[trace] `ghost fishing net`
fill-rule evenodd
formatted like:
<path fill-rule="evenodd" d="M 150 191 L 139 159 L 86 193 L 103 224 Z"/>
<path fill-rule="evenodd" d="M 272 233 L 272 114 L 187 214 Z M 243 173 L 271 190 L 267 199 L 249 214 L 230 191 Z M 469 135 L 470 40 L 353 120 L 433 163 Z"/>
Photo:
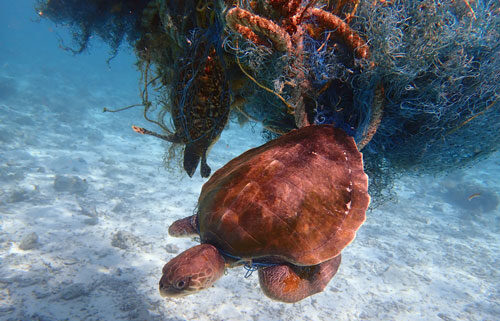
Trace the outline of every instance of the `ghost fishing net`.
<path fill-rule="evenodd" d="M 132 44 L 140 37 L 140 23 L 143 9 L 147 6 L 147 1 L 133 0 L 114 1 L 104 0 L 89 0 L 85 1 L 77 0 L 37 0 L 35 8 L 40 17 L 48 18 L 57 24 L 69 26 L 72 31 L 72 35 L 75 47 L 71 47 L 61 44 L 63 48 L 74 53 L 81 53 L 87 49 L 92 36 L 97 36 L 110 45 L 112 52 L 112 57 L 116 54 L 121 43 L 125 40 Z"/>
<path fill-rule="evenodd" d="M 369 0 L 344 2 L 344 6 L 333 7 L 339 3 L 316 2 L 317 7 L 321 6 L 350 21 L 350 27 L 369 44 L 370 58 L 359 59 L 348 46 L 314 16 L 303 22 L 310 28 L 317 28 L 319 33 L 309 32 L 303 39 L 302 65 L 309 88 L 307 93 L 306 110 L 310 121 L 318 124 L 329 123 L 341 128 L 355 138 L 364 155 L 366 170 L 371 180 L 370 191 L 375 201 L 380 203 L 391 197 L 390 188 L 394 178 L 402 174 L 438 173 L 470 165 L 498 150 L 500 143 L 500 117 L 499 104 L 500 64 L 499 38 L 500 22 L 498 1 L 414 1 L 406 0 L 383 2 Z M 264 119 L 269 118 L 283 122 L 277 126 L 285 131 L 289 129 L 289 117 L 284 116 L 285 107 L 276 98 L 266 93 L 243 107 Z M 284 68 L 282 73 L 270 74 L 267 65 L 261 66 L 252 62 L 253 57 L 240 48 L 240 54 L 247 59 L 244 64 L 260 82 L 277 91 L 276 82 L 293 83 L 293 77 Z M 282 96 L 291 102 L 293 89 L 285 85 Z M 299 59 L 294 52 L 287 52 L 288 62 Z M 271 139 L 279 135 L 279 131 L 265 134 Z M 242 5 L 248 11 L 258 12 L 254 7 Z M 278 56 L 270 65 L 279 66 L 278 60 L 283 58 Z M 272 17 L 271 13 L 259 12 L 261 16 Z M 353 3 L 356 10 L 353 16 Z"/>
<path fill-rule="evenodd" d="M 373 186 L 380 190 L 376 182 L 384 182 L 381 187 L 387 186 L 388 180 L 402 173 L 437 173 L 471 165 L 497 150 L 500 145 L 500 112 L 499 108 L 500 64 L 500 26 L 499 3 L 492 1 L 395 1 L 389 6 L 374 6 L 367 2 L 360 3 L 354 25 L 365 33 L 372 49 L 373 61 L 378 65 L 372 71 L 359 75 L 363 82 L 369 82 L 373 77 L 380 78 L 385 88 L 385 96 L 382 120 L 372 140 L 363 150 L 367 171 L 372 178 Z"/>
<path fill-rule="evenodd" d="M 227 11 L 226 16 L 228 36 L 226 40 L 226 50 L 236 56 L 241 71 L 251 80 L 245 88 L 246 93 L 232 92 L 237 96 L 244 97 L 242 106 L 237 106 L 239 111 L 263 123 L 266 136 L 273 138 L 292 129 L 311 123 L 332 123 L 354 135 L 365 121 L 364 116 L 351 107 L 355 98 L 350 83 L 353 79 L 353 75 L 361 71 L 355 59 L 356 50 L 348 46 L 355 42 L 340 38 L 349 33 L 350 29 L 339 31 L 328 29 L 340 21 L 332 12 L 339 14 L 353 9 L 352 3 L 343 2 L 334 4 L 318 1 L 276 1 L 262 1 L 242 2 Z M 346 29 L 347 23 L 339 26 Z"/>
<path fill-rule="evenodd" d="M 250 80 L 243 93 L 233 92 L 245 98 L 238 110 L 263 123 L 265 129 L 263 135 L 266 139 L 274 139 L 280 135 L 305 124 L 331 124 L 342 129 L 355 138 L 360 146 L 368 143 L 375 132 L 380 120 L 383 98 L 383 87 L 377 74 L 370 72 L 366 78 L 360 76 L 373 68 L 370 57 L 370 49 L 361 36 L 361 31 L 350 28 L 347 22 L 353 18 L 359 2 L 355 1 L 328 2 L 324 1 L 277 1 L 264 1 L 242 2 L 234 9 L 229 9 L 226 15 L 228 35 L 226 39 L 227 50 L 235 55 L 240 68 Z"/>
<path fill-rule="evenodd" d="M 152 134 L 173 143 L 165 160 L 174 159 L 175 151 L 178 147 L 184 148 L 184 168 L 191 177 L 201 159 L 201 174 L 205 177 L 209 175 L 210 169 L 206 163 L 206 154 L 209 147 L 215 142 L 227 123 L 230 103 L 229 88 L 222 44 L 224 27 L 219 4 L 215 2 L 196 0 L 198 1 L 150 1 L 143 18 L 143 29 L 147 30 L 135 46 L 144 75 L 153 65 L 160 84 L 155 89 L 164 98 L 159 101 L 160 110 L 154 123 L 162 128 L 166 135 Z M 151 102 L 143 102 L 147 106 Z"/>
<path fill-rule="evenodd" d="M 116 49 L 125 37 L 135 47 L 143 79 L 142 103 L 146 119 L 161 128 L 161 132 L 153 134 L 183 148 L 204 140 L 206 146 L 215 140 L 227 121 L 229 106 L 239 121 L 254 120 L 264 124 L 264 134 L 269 140 L 304 124 L 333 124 L 353 136 L 364 155 L 366 171 L 370 178 L 370 192 L 377 204 L 390 198 L 391 184 L 395 177 L 404 174 L 436 173 L 470 165 L 498 150 L 500 144 L 499 77 L 500 8 L 498 2 L 478 0 L 397 0 L 389 1 L 355 0 L 321 1 L 279 0 L 232 1 L 166 1 L 162 0 L 140 1 L 52 1 L 40 2 L 44 15 L 57 22 L 70 24 L 80 45 L 76 51 L 84 50 L 91 35 L 98 35 Z M 210 104 L 205 103 L 209 97 L 215 97 Z"/>
<path fill-rule="evenodd" d="M 233 112 L 245 119 L 262 123 L 266 131 L 280 135 L 285 133 L 295 128 L 294 118 L 287 108 L 286 102 L 290 94 L 284 90 L 284 85 L 288 79 L 285 72 L 289 64 L 289 58 L 281 52 L 275 52 L 269 48 L 256 45 L 242 39 L 238 39 L 236 35 L 230 35 L 225 40 L 225 51 L 234 57 L 233 66 L 230 71 L 231 86 L 233 97 Z"/>
<path fill-rule="evenodd" d="M 152 131 L 144 128 L 133 127 L 138 132 L 155 136 L 171 143 L 165 159 L 167 166 L 183 150 L 186 167 L 186 152 L 189 157 L 191 172 L 195 169 L 200 160 L 204 162 L 206 151 L 217 138 L 227 122 L 229 111 L 230 98 L 222 43 L 224 26 L 222 14 L 222 2 L 198 0 L 176 1 L 153 0 L 147 1 L 92 0 L 86 1 L 71 1 L 51 0 L 38 2 L 39 14 L 56 22 L 67 24 L 72 28 L 77 47 L 73 52 L 79 53 L 86 49 L 92 36 L 98 36 L 111 45 L 114 54 L 122 41 L 126 39 L 134 46 L 138 60 L 137 65 L 142 74 L 141 103 L 118 109 L 123 110 L 130 107 L 143 106 L 145 119 L 153 124 L 159 132 Z"/>

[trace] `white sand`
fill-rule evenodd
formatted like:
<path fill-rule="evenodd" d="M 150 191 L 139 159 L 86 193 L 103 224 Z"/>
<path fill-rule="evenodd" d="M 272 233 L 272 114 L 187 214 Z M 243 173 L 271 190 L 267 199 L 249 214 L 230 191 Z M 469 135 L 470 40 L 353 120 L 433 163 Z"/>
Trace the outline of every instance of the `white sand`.
<path fill-rule="evenodd" d="M 466 188 L 482 192 L 473 202 L 487 202 L 487 192 L 498 195 L 500 190 L 500 163 L 498 154 L 469 170 L 456 173 L 449 177 L 404 178 L 395 184 L 398 199 L 370 212 L 353 243 L 344 250 L 341 268 L 325 291 L 295 304 L 273 302 L 260 292 L 256 273 L 246 280 L 243 268 L 231 270 L 210 289 L 181 299 L 162 299 L 157 290 L 162 266 L 175 255 L 195 244 L 192 240 L 171 238 L 167 234 L 168 225 L 175 220 L 192 214 L 204 180 L 196 173 L 192 179 L 165 170 L 161 163 L 164 147 L 157 139 L 136 134 L 129 128 L 133 124 L 148 126 L 142 119 L 140 109 L 117 114 L 101 114 L 102 107 L 120 107 L 137 101 L 136 75 L 131 66 L 133 59 L 128 56 L 119 56 L 111 65 L 111 72 L 105 68 L 101 49 L 95 49 L 99 57 L 83 56 L 73 58 L 57 49 L 57 45 L 42 43 L 44 47 L 25 43 L 29 50 L 21 50 L 13 44 L 0 72 L 1 84 L 12 87 L 0 100 L 0 320 L 400 320 L 500 320 L 500 246 L 499 210 L 490 211 L 468 210 L 449 200 Z M 260 129 L 231 124 L 208 156 L 213 171 L 248 148 L 261 144 Z M 20 32 L 22 27 L 9 25 L 11 32 Z M 39 241 L 29 243 L 31 233 L 35 233 Z M 45 34 L 49 42 L 54 40 L 42 24 Z M 34 45 L 41 50 L 35 55 Z"/>

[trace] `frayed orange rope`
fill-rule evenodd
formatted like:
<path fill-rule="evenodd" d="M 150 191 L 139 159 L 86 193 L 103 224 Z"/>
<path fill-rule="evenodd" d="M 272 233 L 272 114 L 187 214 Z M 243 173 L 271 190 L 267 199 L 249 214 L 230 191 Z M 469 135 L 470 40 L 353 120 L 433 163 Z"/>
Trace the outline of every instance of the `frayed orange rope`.
<path fill-rule="evenodd" d="M 463 0 L 466 5 L 470 11 L 474 20 L 476 20 L 476 16 L 475 13 L 468 0 Z"/>
<path fill-rule="evenodd" d="M 286 105 L 288 113 L 290 114 L 294 114 L 294 107 L 289 104 L 283 97 L 269 88 L 261 84 L 246 71 L 241 64 L 240 61 L 239 57 L 236 55 L 237 64 L 243 73 L 258 86 L 263 89 L 270 93 L 274 94 L 279 99 Z M 238 43 L 236 43 L 236 46 L 238 50 Z"/>
<path fill-rule="evenodd" d="M 349 23 L 350 21 L 355 15 L 360 2 L 361 1 L 357 0 L 354 5 L 354 6 L 353 10 L 349 13 L 347 14 L 345 19 L 346 23 Z"/>
<path fill-rule="evenodd" d="M 333 33 L 347 45 L 350 49 L 354 51 L 356 55 L 360 58 L 366 59 L 370 57 L 370 52 L 367 44 L 354 30 L 350 28 L 348 24 L 338 17 L 330 13 L 325 11 L 318 8 L 313 8 L 309 11 L 313 16 L 317 18 L 321 25 L 333 30 Z"/>
<path fill-rule="evenodd" d="M 370 122 L 368 127 L 363 135 L 362 140 L 358 144 L 358 150 L 362 149 L 371 141 L 373 137 L 376 133 L 380 125 L 382 119 L 385 101 L 385 94 L 383 85 L 379 84 L 375 90 L 374 97 L 372 105 L 372 110 Z"/>
<path fill-rule="evenodd" d="M 292 46 L 289 34 L 276 24 L 271 21 L 259 16 L 255 15 L 250 12 L 237 7 L 236 7 L 229 10 L 226 15 L 226 20 L 227 24 L 233 31 L 238 32 L 238 25 L 249 28 L 254 34 L 258 33 L 263 35 L 270 39 L 273 44 L 278 51 L 291 51 Z M 241 36 L 247 37 L 246 33 Z"/>

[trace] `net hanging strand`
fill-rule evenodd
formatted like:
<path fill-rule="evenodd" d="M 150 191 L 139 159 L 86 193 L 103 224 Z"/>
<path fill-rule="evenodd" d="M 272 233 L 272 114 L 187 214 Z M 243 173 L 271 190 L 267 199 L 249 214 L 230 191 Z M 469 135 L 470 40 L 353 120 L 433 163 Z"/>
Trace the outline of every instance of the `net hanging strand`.
<path fill-rule="evenodd" d="M 294 114 L 294 107 L 289 104 L 283 97 L 274 91 L 267 87 L 261 84 L 246 71 L 241 64 L 238 54 L 236 57 L 237 63 L 242 72 L 252 81 L 258 86 L 261 88 L 274 95 L 279 99 L 285 104 L 287 108 L 287 112 L 290 114 Z M 239 50 L 238 40 L 236 40 L 236 49 Z"/>

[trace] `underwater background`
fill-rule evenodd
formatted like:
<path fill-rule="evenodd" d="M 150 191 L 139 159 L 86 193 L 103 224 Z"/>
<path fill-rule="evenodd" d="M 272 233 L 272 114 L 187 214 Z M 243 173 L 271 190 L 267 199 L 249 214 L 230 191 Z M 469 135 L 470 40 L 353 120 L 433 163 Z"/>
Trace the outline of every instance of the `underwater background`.
<path fill-rule="evenodd" d="M 500 320 L 500 154 L 492 150 L 470 166 L 423 175 L 403 170 L 391 181 L 390 195 L 368 211 L 366 223 L 359 229 L 356 239 L 343 251 L 341 268 L 324 291 L 294 304 L 279 303 L 268 299 L 260 290 L 256 273 L 247 278 L 243 268 L 230 269 L 212 288 L 184 298 L 164 299 L 158 293 L 158 283 L 163 265 L 173 257 L 197 243 L 168 236 L 167 230 L 172 221 L 194 214 L 201 187 L 206 180 L 197 173 L 191 178 L 181 171 L 181 160 L 165 169 L 163 160 L 168 143 L 133 131 L 131 125 L 149 127 L 141 108 L 131 108 L 119 113 L 103 113 L 103 108 L 114 109 L 140 102 L 141 73 L 135 65 L 137 58 L 133 49 L 123 43 L 117 52 L 95 35 L 89 35 L 88 48 L 76 56 L 60 47 L 72 45 L 72 35 L 63 21 L 58 25 L 36 14 L 34 0 L 3 1 L 0 6 L 0 320 L 446 320 Z M 241 153 L 265 142 L 262 124 L 247 122 L 243 124 L 231 117 L 220 138 L 210 151 L 208 162 L 213 172 Z M 498 77 L 498 47 L 489 63 L 492 83 Z M 484 101 L 485 106 L 492 120 L 498 120 L 498 102 Z M 484 141 L 498 143 L 500 135 L 494 122 Z M 456 148 L 457 158 L 468 152 L 466 135 Z M 377 156 L 377 144 L 365 152 Z M 484 91 L 498 93 L 492 86 Z M 479 115 L 475 121 L 485 122 Z M 474 143 L 479 138 L 469 136 Z"/>

